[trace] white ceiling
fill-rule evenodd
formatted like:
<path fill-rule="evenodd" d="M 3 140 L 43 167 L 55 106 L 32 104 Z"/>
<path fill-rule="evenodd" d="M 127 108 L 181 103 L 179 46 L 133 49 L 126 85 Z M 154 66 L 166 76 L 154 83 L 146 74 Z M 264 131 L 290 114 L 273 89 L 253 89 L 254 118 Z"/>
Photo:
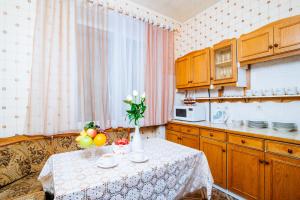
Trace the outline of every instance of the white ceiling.
<path fill-rule="evenodd" d="M 153 10 L 164 15 L 172 18 L 180 22 L 183 22 L 187 20 L 195 15 L 201 11 L 202 11 L 219 1 L 220 0 L 130 0 L 133 2 L 140 5 Z"/>

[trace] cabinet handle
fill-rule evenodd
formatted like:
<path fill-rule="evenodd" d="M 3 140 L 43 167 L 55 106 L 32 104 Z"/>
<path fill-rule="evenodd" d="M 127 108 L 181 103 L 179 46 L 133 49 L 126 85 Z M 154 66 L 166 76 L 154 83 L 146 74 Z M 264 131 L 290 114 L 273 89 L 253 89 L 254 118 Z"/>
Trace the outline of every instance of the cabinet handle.
<path fill-rule="evenodd" d="M 213 133 L 210 133 L 210 137 L 213 137 L 214 136 Z"/>
<path fill-rule="evenodd" d="M 272 49 L 273 47 L 273 45 L 269 45 L 269 49 Z"/>
<path fill-rule="evenodd" d="M 241 143 L 244 144 L 247 142 L 245 140 L 241 140 Z"/>
<path fill-rule="evenodd" d="M 292 154 L 293 152 L 293 150 L 292 149 L 288 149 L 288 153 Z"/>
<path fill-rule="evenodd" d="M 260 165 L 261 164 L 265 163 L 265 161 L 260 159 L 259 160 Z"/>
<path fill-rule="evenodd" d="M 264 163 L 267 165 L 269 165 L 269 162 L 265 160 Z"/>
<path fill-rule="evenodd" d="M 222 149 L 222 152 L 226 152 L 226 150 L 224 149 Z"/>
<path fill-rule="evenodd" d="M 187 132 L 191 132 L 191 130 L 189 129 L 187 129 Z"/>
<path fill-rule="evenodd" d="M 278 47 L 280 45 L 276 43 L 275 42 L 274 47 Z"/>

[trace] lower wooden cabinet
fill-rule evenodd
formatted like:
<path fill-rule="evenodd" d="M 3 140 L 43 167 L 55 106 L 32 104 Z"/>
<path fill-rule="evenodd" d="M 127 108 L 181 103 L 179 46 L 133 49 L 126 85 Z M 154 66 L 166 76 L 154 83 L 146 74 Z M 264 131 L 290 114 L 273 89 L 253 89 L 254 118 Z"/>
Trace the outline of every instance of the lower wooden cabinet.
<path fill-rule="evenodd" d="M 173 131 L 169 130 L 166 130 L 166 139 L 169 141 L 180 144 L 180 138 L 179 140 L 180 136 L 180 132 Z"/>
<path fill-rule="evenodd" d="M 181 133 L 181 135 L 180 140 L 182 145 L 196 149 L 200 150 L 199 149 L 199 136 L 183 133 Z"/>
<path fill-rule="evenodd" d="M 227 163 L 227 158 L 226 154 L 227 146 L 225 142 L 218 141 L 202 137 L 201 139 L 200 148 L 205 154 L 207 158 L 210 168 L 214 181 L 214 183 L 224 188 L 228 187 L 227 186 L 227 166 L 226 161 Z"/>
<path fill-rule="evenodd" d="M 276 155 L 270 153 L 266 153 L 266 157 L 265 158 L 266 162 L 265 169 L 265 200 L 293 200 L 300 199 L 300 160 L 298 159 L 290 158 L 286 156 Z"/>
<path fill-rule="evenodd" d="M 231 191 L 248 199 L 257 199 L 264 200 L 264 152 L 262 151 L 247 148 L 232 144 L 228 144 L 228 189 Z"/>
<path fill-rule="evenodd" d="M 167 125 L 166 136 L 167 140 L 193 148 L 202 150 L 206 155 L 215 184 L 247 199 L 252 200 L 300 200 L 300 145 L 292 144 L 284 142 L 280 142 L 257 137 L 252 137 L 239 134 L 235 134 L 213 129 L 196 127 L 170 123 Z"/>
<path fill-rule="evenodd" d="M 168 130 L 166 132 L 166 139 L 169 141 L 189 147 L 200 150 L 198 149 L 200 148 L 199 135 L 195 134 L 190 134 L 182 132 L 179 132 Z"/>

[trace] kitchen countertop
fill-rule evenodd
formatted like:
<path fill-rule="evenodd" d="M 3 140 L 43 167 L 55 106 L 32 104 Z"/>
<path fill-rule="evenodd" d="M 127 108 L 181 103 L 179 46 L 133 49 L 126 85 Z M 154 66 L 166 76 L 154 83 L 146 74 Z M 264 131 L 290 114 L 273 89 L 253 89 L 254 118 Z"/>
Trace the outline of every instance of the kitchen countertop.
<path fill-rule="evenodd" d="M 257 137 L 267 139 L 277 140 L 280 141 L 293 143 L 298 144 L 300 144 L 300 132 L 299 130 L 294 132 L 282 132 L 274 130 L 271 128 L 260 129 L 258 128 L 250 128 L 245 125 L 243 126 L 235 126 L 232 124 L 212 123 L 207 121 L 195 122 L 189 122 L 177 120 L 171 120 L 170 123 L 176 123 L 178 124 L 196 126 L 202 128 L 206 128 L 223 131 L 243 135 Z"/>

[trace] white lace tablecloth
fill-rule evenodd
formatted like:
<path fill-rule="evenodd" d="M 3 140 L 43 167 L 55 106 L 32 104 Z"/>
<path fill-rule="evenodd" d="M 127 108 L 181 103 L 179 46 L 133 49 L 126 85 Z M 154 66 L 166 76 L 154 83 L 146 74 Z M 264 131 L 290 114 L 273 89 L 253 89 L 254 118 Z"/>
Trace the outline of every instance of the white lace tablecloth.
<path fill-rule="evenodd" d="M 144 141 L 145 154 L 150 160 L 144 163 L 134 163 L 128 160 L 128 155 L 115 155 L 119 163 L 115 168 L 107 169 L 98 168 L 96 163 L 98 158 L 104 153 L 112 151 L 110 146 L 98 148 L 96 154 L 91 153 L 96 149 L 76 151 L 52 155 L 48 160 L 40 174 L 38 179 L 42 182 L 44 190 L 49 192 L 54 193 L 55 199 L 60 200 L 64 199 L 73 200 L 88 199 L 86 200 L 101 199 L 131 200 L 138 199 L 153 199 L 157 200 L 172 199 L 177 199 L 188 193 L 203 187 L 207 188 L 208 195 L 210 198 L 213 181 L 206 157 L 204 153 L 190 148 L 160 139 L 150 139 Z"/>

